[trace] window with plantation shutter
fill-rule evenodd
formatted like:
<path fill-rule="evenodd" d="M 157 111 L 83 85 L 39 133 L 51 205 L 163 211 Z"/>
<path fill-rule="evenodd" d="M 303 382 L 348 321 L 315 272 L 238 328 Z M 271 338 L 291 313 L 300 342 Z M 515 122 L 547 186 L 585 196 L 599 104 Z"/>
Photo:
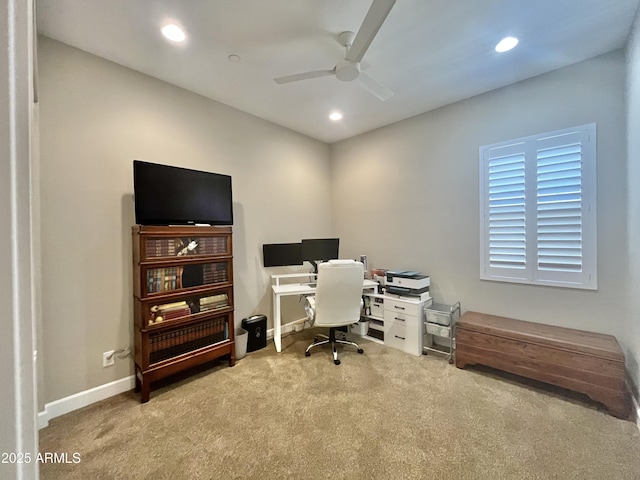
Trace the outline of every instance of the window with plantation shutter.
<path fill-rule="evenodd" d="M 597 289 L 596 253 L 596 125 L 589 125 L 528 137 L 486 146 L 480 148 L 481 279 L 592 289 Z"/>

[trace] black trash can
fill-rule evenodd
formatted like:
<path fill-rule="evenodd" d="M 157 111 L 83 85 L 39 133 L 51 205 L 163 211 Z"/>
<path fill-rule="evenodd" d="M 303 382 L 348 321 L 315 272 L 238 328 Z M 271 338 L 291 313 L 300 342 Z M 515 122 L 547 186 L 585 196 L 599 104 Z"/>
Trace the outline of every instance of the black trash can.
<path fill-rule="evenodd" d="M 258 315 L 254 315 L 247 318 L 243 319 L 241 325 L 248 333 L 247 348 L 247 352 L 252 352 L 260 349 L 266 347 L 267 339 L 267 316 L 260 314 Z"/>

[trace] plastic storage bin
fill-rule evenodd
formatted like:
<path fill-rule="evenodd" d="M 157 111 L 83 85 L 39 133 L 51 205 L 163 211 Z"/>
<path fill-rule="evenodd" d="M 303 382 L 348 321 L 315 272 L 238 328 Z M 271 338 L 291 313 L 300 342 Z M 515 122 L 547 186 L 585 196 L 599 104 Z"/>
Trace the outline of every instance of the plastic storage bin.
<path fill-rule="evenodd" d="M 260 349 L 266 347 L 267 337 L 267 316 L 259 314 L 243 319 L 241 324 L 244 329 L 248 331 L 247 348 L 247 352 L 252 352 Z"/>
<path fill-rule="evenodd" d="M 429 323 L 441 325 L 447 327 L 451 325 L 453 315 L 457 309 L 457 314 L 459 317 L 459 302 L 454 305 L 449 305 L 434 303 L 424 308 L 425 314 L 425 321 Z"/>
<path fill-rule="evenodd" d="M 349 332 L 360 336 L 364 336 L 367 335 L 369 325 L 369 321 L 359 321 L 359 322 L 349 325 Z"/>

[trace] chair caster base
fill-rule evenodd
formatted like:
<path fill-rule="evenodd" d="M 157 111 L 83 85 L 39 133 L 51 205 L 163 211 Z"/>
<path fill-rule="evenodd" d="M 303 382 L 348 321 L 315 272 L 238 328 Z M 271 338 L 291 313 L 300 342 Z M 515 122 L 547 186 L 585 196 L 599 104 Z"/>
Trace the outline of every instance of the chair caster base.
<path fill-rule="evenodd" d="M 357 348 L 357 353 L 362 354 L 365 352 L 357 343 L 346 340 L 337 339 L 336 336 L 335 330 L 332 326 L 329 333 L 330 333 L 328 337 L 324 335 L 320 334 L 316 336 L 313 344 L 308 346 L 305 352 L 305 357 L 310 357 L 310 349 L 323 345 L 330 345 L 332 349 L 332 352 L 335 365 L 340 365 L 341 361 L 337 358 L 338 356 L 337 350 L 336 348 L 337 344 L 342 345 L 349 345 Z M 325 340 L 320 341 L 318 340 L 322 338 Z"/>

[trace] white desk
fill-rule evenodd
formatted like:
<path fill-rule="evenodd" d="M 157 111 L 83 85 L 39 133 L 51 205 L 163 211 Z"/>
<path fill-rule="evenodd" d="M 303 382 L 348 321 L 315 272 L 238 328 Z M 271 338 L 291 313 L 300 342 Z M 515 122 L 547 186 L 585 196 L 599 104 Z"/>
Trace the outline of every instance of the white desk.
<path fill-rule="evenodd" d="M 286 281 L 298 279 L 308 279 L 317 274 L 309 273 L 301 274 L 271 275 L 273 296 L 274 340 L 277 352 L 281 352 L 281 337 L 282 333 L 281 316 L 281 297 L 295 295 L 309 295 L 314 293 L 316 288 L 303 283 L 282 283 L 282 281 Z M 377 289 L 378 283 L 371 280 L 363 279 L 363 290 Z"/>

